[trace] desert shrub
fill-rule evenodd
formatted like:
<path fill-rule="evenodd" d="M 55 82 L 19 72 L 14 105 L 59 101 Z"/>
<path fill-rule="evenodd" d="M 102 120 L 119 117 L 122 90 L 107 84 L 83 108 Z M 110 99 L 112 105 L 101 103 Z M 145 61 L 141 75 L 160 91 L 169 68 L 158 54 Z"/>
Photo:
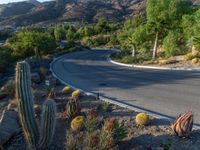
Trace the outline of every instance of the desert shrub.
<path fill-rule="evenodd" d="M 106 112 L 108 112 L 110 109 L 110 103 L 106 102 L 102 102 L 101 105 L 102 110 Z"/>
<path fill-rule="evenodd" d="M 82 40 L 82 44 L 88 46 L 92 46 L 94 41 L 93 42 L 92 38 L 87 36 L 88 37 L 84 37 Z"/>
<path fill-rule="evenodd" d="M 195 57 L 191 54 L 193 53 L 189 53 L 185 55 L 185 60 L 189 61 L 187 60 L 191 60 Z"/>
<path fill-rule="evenodd" d="M 134 63 L 143 63 L 144 59 L 142 58 L 137 57 L 133 57 L 129 55 L 130 56 L 124 56 L 122 59 L 118 60 L 120 62 L 129 64 Z"/>
<path fill-rule="evenodd" d="M 108 150 L 113 148 L 115 147 L 117 142 L 120 140 L 121 140 L 126 137 L 128 133 L 127 132 L 124 127 L 124 125 L 120 123 L 115 118 L 111 118 L 107 120 L 106 120 L 100 132 L 100 137 L 99 148 L 102 149 Z"/>

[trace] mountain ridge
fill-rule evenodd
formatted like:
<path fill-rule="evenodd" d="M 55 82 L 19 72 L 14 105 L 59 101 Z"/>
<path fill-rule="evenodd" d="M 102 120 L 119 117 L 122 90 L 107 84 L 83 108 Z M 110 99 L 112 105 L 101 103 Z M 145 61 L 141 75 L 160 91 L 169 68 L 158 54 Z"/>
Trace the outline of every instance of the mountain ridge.
<path fill-rule="evenodd" d="M 14 27 L 30 25 L 34 24 L 47 25 L 55 24 L 61 22 L 79 22 L 92 23 L 96 22 L 100 18 L 104 18 L 110 21 L 121 21 L 125 19 L 140 13 L 144 11 L 146 6 L 146 0 L 58 0 L 46 2 L 41 3 L 36 0 L 28 0 L 28 1 L 12 3 L 0 5 L 0 26 L 7 27 Z M 193 0 L 194 4 L 199 4 L 200 0 Z"/>

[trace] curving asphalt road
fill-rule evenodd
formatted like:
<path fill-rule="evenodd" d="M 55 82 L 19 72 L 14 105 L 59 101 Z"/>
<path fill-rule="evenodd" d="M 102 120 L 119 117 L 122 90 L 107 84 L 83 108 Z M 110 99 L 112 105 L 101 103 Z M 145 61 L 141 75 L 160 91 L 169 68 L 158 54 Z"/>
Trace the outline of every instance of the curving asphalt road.
<path fill-rule="evenodd" d="M 56 76 L 69 84 L 89 92 L 100 93 L 100 95 L 110 99 L 122 102 L 143 110 L 166 117 L 173 118 L 180 113 L 190 110 L 194 112 L 195 116 L 194 117 L 196 126 L 200 126 L 200 72 L 184 71 L 175 71 L 153 70 L 149 70 L 129 68 L 116 65 L 112 64 L 107 61 L 107 58 L 111 52 L 110 50 L 88 50 L 68 54 L 61 58 L 56 60 L 52 65 L 52 70 L 56 75 Z"/>

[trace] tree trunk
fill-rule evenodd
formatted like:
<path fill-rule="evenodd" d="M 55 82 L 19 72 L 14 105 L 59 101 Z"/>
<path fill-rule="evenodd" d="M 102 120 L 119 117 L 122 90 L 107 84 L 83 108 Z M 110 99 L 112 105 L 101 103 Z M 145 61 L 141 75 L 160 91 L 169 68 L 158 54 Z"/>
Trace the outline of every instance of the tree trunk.
<path fill-rule="evenodd" d="M 135 57 L 136 49 L 134 44 L 133 46 L 132 53 L 132 57 Z"/>
<path fill-rule="evenodd" d="M 158 40 L 158 38 L 159 34 L 157 30 L 156 34 L 155 43 L 154 44 L 153 55 L 152 59 L 155 59 L 157 54 Z"/>

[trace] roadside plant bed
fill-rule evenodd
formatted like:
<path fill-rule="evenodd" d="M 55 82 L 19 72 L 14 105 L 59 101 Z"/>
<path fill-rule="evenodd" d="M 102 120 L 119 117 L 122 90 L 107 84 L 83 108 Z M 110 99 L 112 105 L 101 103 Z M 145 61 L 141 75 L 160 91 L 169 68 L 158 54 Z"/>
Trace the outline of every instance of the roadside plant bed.
<path fill-rule="evenodd" d="M 179 68 L 183 67 L 185 68 L 200 67 L 200 53 L 199 51 L 195 51 L 193 50 L 192 52 L 188 53 L 185 55 L 174 56 L 169 58 L 159 57 L 154 60 L 151 59 L 151 57 L 138 56 L 136 55 L 135 57 L 131 56 L 131 53 L 129 52 L 119 52 L 111 54 L 111 59 L 117 62 L 128 64 L 133 64 L 155 66 L 161 66 L 166 67 Z"/>
<path fill-rule="evenodd" d="M 100 100 L 96 97 L 86 95 L 77 91 L 74 94 L 74 90 L 61 84 L 55 84 L 51 85 L 51 93 L 43 82 L 35 86 L 33 91 L 35 107 L 36 118 L 38 125 L 41 118 L 41 105 L 45 102 L 47 97 L 50 97 L 55 100 L 57 109 L 56 118 L 56 125 L 53 139 L 50 145 L 47 149 L 52 150 L 75 149 L 89 149 L 93 150 L 102 149 L 118 149 L 125 150 L 123 149 L 146 150 L 171 150 L 186 150 L 190 149 L 195 150 L 199 149 L 200 141 L 200 134 L 198 130 L 193 130 L 188 138 L 180 138 L 174 134 L 170 126 L 170 123 L 150 116 L 149 123 L 147 119 L 146 125 L 138 125 L 136 122 L 136 117 L 137 113 L 131 110 L 114 105 L 108 103 Z M 15 135 L 7 142 L 3 146 L 5 150 L 17 149 L 23 150 L 27 149 L 23 131 Z M 73 98 L 78 99 L 80 110 L 71 118 L 69 117 L 68 104 Z M 50 80 L 55 80 L 50 74 L 47 78 Z M 78 120 L 74 120 L 75 117 Z"/>

